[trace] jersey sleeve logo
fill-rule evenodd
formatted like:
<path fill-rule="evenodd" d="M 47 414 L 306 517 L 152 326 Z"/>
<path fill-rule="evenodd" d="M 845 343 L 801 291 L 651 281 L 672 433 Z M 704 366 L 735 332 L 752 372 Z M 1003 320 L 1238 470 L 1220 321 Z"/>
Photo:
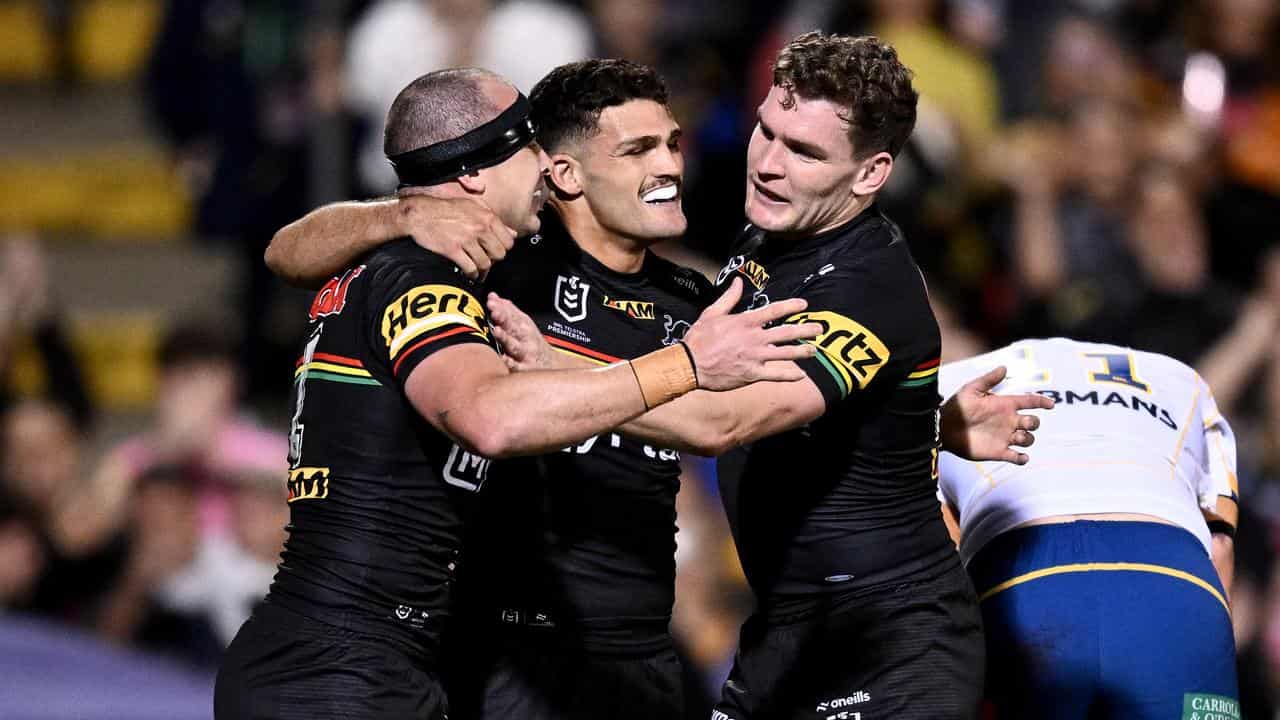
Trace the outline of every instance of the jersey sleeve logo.
<path fill-rule="evenodd" d="M 362 274 L 367 266 L 361 265 L 346 271 L 341 277 L 331 278 L 321 289 L 315 297 L 309 311 L 309 320 L 314 321 L 322 317 L 340 314 L 344 309 L 349 288 L 351 283 Z"/>
<path fill-rule="evenodd" d="M 432 284 L 414 287 L 387 306 L 382 315 L 381 334 L 391 359 L 402 355 L 408 347 L 416 348 L 424 344 L 460 333 L 473 333 L 488 341 L 489 329 L 482 304 L 466 291 L 450 285 Z M 410 343 L 421 338 L 418 343 Z"/>
<path fill-rule="evenodd" d="M 790 324 L 817 323 L 823 328 L 817 338 L 807 341 L 818 349 L 817 359 L 832 376 L 840 387 L 842 398 L 856 387 L 860 389 L 865 388 L 888 361 L 890 356 L 890 350 L 876 335 L 859 323 L 832 311 L 810 311 L 791 316 L 785 322 Z"/>

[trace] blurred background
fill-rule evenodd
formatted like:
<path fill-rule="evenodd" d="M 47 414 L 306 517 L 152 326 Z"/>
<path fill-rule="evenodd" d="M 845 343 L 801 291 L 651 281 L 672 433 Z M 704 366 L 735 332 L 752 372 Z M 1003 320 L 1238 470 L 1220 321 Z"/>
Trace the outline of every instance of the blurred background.
<path fill-rule="evenodd" d="M 0 718 L 209 718 L 212 678 L 220 653 L 269 585 L 287 518 L 283 478 L 289 369 L 305 327 L 306 293 L 285 289 L 266 272 L 260 256 L 275 229 L 325 201 L 385 194 L 394 184 L 380 151 L 382 117 L 398 89 L 422 72 L 450 65 L 485 65 L 527 89 L 553 65 L 590 56 L 620 56 L 657 66 L 671 85 L 674 112 L 686 130 L 688 237 L 668 252 L 702 268 L 716 268 L 740 225 L 746 141 L 778 47 L 806 29 L 876 34 L 896 45 L 922 94 L 918 126 L 882 202 L 904 229 L 927 275 L 952 359 L 1024 336 L 1066 335 L 1167 353 L 1198 368 L 1238 433 L 1243 504 L 1234 605 L 1245 716 L 1280 718 L 1280 575 L 1274 572 L 1280 529 L 1280 8 L 1278 0 L 791 0 L 376 0 L 0 0 L 0 565 Z M 689 664 L 689 717 L 706 718 L 750 603 L 716 497 L 713 464 L 689 457 L 680 508 L 678 601 L 674 626 Z"/>

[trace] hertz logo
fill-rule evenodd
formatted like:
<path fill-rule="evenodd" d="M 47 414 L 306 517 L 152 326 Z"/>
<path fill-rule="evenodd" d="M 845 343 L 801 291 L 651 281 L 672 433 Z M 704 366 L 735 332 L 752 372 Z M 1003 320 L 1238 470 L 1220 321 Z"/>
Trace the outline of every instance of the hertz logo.
<path fill-rule="evenodd" d="M 385 308 L 380 332 L 393 358 L 412 339 L 434 329 L 448 325 L 459 325 L 468 327 L 488 339 L 488 327 L 482 304 L 464 290 L 448 285 L 431 284 L 412 288 Z"/>
<path fill-rule="evenodd" d="M 762 290 L 768 282 L 770 276 L 763 266 L 753 260 L 745 262 L 739 270 L 752 284 L 758 290 Z"/>
<path fill-rule="evenodd" d="M 823 329 L 817 338 L 808 341 L 820 350 L 818 358 L 842 386 L 842 394 L 846 394 L 855 387 L 865 388 L 889 359 L 890 351 L 878 337 L 862 325 L 840 314 L 829 311 L 815 311 L 796 314 L 784 321 L 789 324 L 818 323 Z"/>
<path fill-rule="evenodd" d="M 611 299 L 606 296 L 603 302 L 604 306 L 616 310 L 624 312 L 629 316 L 636 319 L 653 320 L 656 318 L 655 311 L 655 306 L 653 302 L 630 300 L 625 300 Z"/>
<path fill-rule="evenodd" d="M 289 504 L 298 500 L 313 499 L 322 499 L 327 497 L 330 468 L 301 467 L 290 470 L 289 474 L 288 485 L 289 494 L 288 499 Z"/>

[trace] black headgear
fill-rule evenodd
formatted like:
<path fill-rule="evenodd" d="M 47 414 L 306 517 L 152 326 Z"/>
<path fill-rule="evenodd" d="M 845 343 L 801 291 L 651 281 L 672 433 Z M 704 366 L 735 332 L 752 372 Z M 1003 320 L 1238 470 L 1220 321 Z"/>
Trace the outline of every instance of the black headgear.
<path fill-rule="evenodd" d="M 534 140 L 534 128 L 529 118 L 531 106 L 524 94 L 520 93 L 513 104 L 493 119 L 456 138 L 439 142 L 387 157 L 399 178 L 399 187 L 426 186 L 438 184 L 482 168 L 493 166 L 505 161 Z"/>

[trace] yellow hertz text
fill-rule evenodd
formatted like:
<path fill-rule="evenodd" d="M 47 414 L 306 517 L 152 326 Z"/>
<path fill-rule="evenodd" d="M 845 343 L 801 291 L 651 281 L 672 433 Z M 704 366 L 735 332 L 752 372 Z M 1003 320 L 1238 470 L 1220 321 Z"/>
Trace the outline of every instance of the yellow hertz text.
<path fill-rule="evenodd" d="M 488 328 L 482 304 L 466 291 L 448 285 L 432 284 L 412 288 L 385 308 L 381 328 L 381 334 L 388 348 L 390 356 L 395 357 L 404 346 L 413 339 L 431 331 L 445 326 L 456 325 L 467 327 L 488 338 Z"/>
<path fill-rule="evenodd" d="M 842 387 L 842 394 L 847 395 L 854 387 L 865 388 L 889 359 L 890 351 L 880 339 L 861 324 L 835 312 L 827 311 L 811 311 L 790 316 L 785 322 L 790 324 L 817 323 L 823 328 L 818 338 L 806 341 L 820 349 L 818 358 Z"/>
<path fill-rule="evenodd" d="M 653 302 L 630 300 L 622 300 L 605 297 L 603 303 L 606 307 L 624 312 L 632 318 L 651 320 L 655 320 L 655 306 Z"/>
<path fill-rule="evenodd" d="M 322 499 L 327 497 L 330 468 L 310 467 L 301 467 L 289 470 L 288 489 L 288 502 L 309 499 Z"/>

